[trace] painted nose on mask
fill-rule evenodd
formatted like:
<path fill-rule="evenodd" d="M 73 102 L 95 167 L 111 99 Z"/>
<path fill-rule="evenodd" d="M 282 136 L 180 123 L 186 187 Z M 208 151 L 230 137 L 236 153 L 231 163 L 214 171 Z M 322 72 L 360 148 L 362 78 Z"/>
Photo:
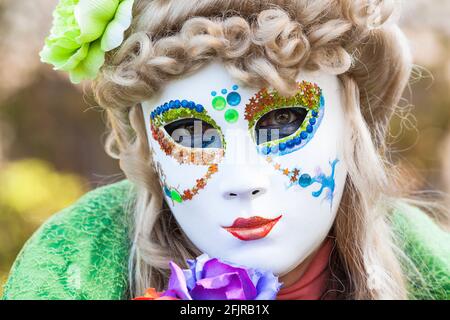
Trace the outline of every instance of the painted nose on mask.
<path fill-rule="evenodd" d="M 254 142 L 250 138 L 245 130 L 238 130 L 230 131 L 227 131 L 227 148 L 224 161 L 222 167 L 223 179 L 220 186 L 223 197 L 230 200 L 248 200 L 258 198 L 268 191 L 270 183 L 267 172 L 265 172 L 267 165 L 257 153 Z"/>
<path fill-rule="evenodd" d="M 261 176 L 259 176 L 255 173 L 249 172 L 241 173 L 236 175 L 228 176 L 227 181 L 223 181 L 221 188 L 222 194 L 225 199 L 232 200 L 249 200 L 257 198 L 265 194 L 268 190 L 268 183 L 265 182 L 266 179 Z"/>

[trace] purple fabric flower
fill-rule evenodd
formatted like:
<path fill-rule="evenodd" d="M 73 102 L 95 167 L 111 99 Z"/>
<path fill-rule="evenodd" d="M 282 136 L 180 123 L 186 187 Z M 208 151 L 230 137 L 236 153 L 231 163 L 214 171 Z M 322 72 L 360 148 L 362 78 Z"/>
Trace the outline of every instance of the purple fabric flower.
<path fill-rule="evenodd" d="M 182 269 L 173 262 L 170 262 L 171 274 L 168 288 L 163 295 L 185 300 L 274 300 L 281 286 L 276 276 L 272 273 L 259 270 L 246 268 L 222 262 L 215 258 L 211 259 L 208 255 L 204 254 L 193 260 L 188 260 L 189 269 Z"/>

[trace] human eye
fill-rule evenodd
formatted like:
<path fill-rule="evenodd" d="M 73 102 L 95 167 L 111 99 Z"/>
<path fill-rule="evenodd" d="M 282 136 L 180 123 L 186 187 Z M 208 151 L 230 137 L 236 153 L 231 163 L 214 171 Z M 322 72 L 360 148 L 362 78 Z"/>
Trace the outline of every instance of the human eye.
<path fill-rule="evenodd" d="M 203 120 L 196 118 L 179 119 L 164 126 L 165 130 L 172 138 L 176 143 L 182 146 L 190 148 L 222 148 L 222 143 L 219 130 L 215 128 L 209 123 Z"/>
<path fill-rule="evenodd" d="M 322 94 L 322 90 L 315 84 L 304 81 L 298 84 L 298 90 L 296 94 L 290 97 L 281 96 L 276 90 L 270 91 L 266 89 L 261 90 L 251 98 L 249 102 L 246 106 L 245 115 L 249 125 L 249 129 L 257 146 L 259 152 L 264 155 L 272 155 L 276 156 L 283 155 L 296 151 L 304 147 L 312 138 L 319 127 L 324 114 L 324 107 L 325 103 Z"/>
<path fill-rule="evenodd" d="M 297 132 L 303 123 L 306 117 L 308 112 L 305 108 L 297 107 L 292 107 L 288 108 L 284 108 L 270 111 L 259 119 L 255 126 L 256 141 L 257 145 L 267 142 L 285 138 L 290 136 Z"/>

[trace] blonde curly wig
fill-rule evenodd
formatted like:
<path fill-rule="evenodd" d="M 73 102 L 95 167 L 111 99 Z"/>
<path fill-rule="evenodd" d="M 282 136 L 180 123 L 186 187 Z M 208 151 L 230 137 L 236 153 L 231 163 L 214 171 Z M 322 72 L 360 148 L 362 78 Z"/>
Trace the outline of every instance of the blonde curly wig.
<path fill-rule="evenodd" d="M 109 154 L 120 160 L 120 164 L 128 179 L 135 184 L 137 193 L 133 206 L 130 264 L 130 296 L 140 295 L 148 287 L 164 288 L 168 279 L 168 261 L 172 259 L 182 265 L 185 259 L 195 257 L 199 252 L 182 232 L 164 201 L 149 150 L 140 102 L 149 99 L 173 79 L 191 74 L 214 59 L 220 59 L 234 79 L 242 85 L 257 88 L 271 86 L 287 96 L 295 89 L 295 76 L 300 68 L 316 70 L 338 75 L 344 85 L 345 108 L 350 134 L 345 138 L 346 156 L 349 173 L 342 201 L 332 231 L 336 244 L 330 264 L 334 277 L 329 286 L 344 299 L 407 299 L 406 276 L 401 266 L 404 256 L 395 243 L 390 221 L 390 214 L 401 191 L 396 182 L 395 171 L 386 159 L 385 142 L 389 121 L 395 111 L 411 72 L 411 61 L 405 40 L 395 23 L 395 2 L 387 0 L 189 0 L 135 0 L 134 20 L 121 47 L 109 54 L 99 76 L 93 86 L 97 101 L 106 111 L 110 132 L 106 147 Z M 376 286 L 371 285 L 369 270 L 375 266 L 378 270 Z"/>

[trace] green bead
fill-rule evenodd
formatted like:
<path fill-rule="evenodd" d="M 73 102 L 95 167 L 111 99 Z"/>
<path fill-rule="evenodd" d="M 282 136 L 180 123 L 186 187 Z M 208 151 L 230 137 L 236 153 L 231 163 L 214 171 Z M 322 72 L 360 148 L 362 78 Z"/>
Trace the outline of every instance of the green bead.
<path fill-rule="evenodd" d="M 220 111 L 225 109 L 227 104 L 227 103 L 224 97 L 218 96 L 212 100 L 212 105 L 214 109 Z"/>
<path fill-rule="evenodd" d="M 171 190 L 171 194 L 170 196 L 173 201 L 180 203 L 183 201 L 181 195 L 175 190 Z"/>
<path fill-rule="evenodd" d="M 234 109 L 230 109 L 225 112 L 225 120 L 230 123 L 234 123 L 238 121 L 239 115 L 238 111 Z"/>

